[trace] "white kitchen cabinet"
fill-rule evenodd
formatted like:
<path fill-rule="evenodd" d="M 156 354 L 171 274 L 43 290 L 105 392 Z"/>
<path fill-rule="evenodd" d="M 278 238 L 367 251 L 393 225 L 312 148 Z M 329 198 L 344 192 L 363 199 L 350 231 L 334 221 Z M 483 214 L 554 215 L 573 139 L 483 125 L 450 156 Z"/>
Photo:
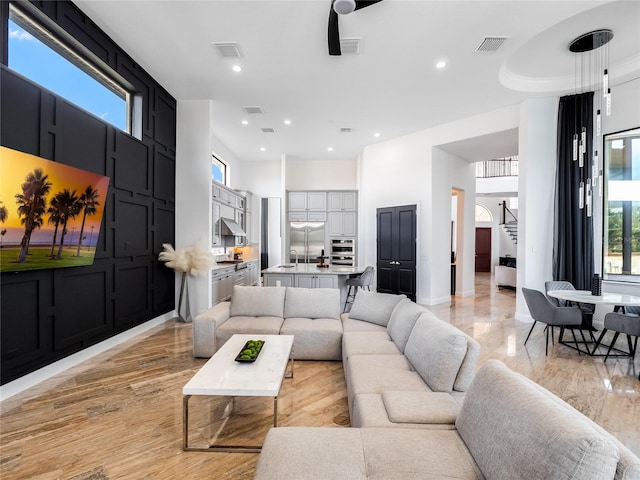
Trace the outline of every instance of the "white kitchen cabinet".
<path fill-rule="evenodd" d="M 349 236 L 349 237 L 356 236 L 357 226 L 357 216 L 356 212 L 343 211 L 339 212 L 328 212 L 328 229 L 330 237 L 334 237 Z"/>
<path fill-rule="evenodd" d="M 235 271 L 233 276 L 234 280 L 234 285 L 241 286 L 246 286 L 250 284 L 248 284 L 247 273 L 248 273 L 246 268 L 244 269 Z"/>
<path fill-rule="evenodd" d="M 307 221 L 307 212 L 305 211 L 292 211 L 288 212 L 288 220 L 291 222 L 302 222 Z"/>
<path fill-rule="evenodd" d="M 337 288 L 338 284 L 337 275 L 329 275 L 321 274 L 323 275 L 311 274 L 296 274 L 296 287 L 303 288 Z"/>
<path fill-rule="evenodd" d="M 328 192 L 327 197 L 327 201 L 328 205 L 327 210 L 330 211 L 356 211 L 357 207 L 357 192 L 353 191 L 347 191 L 345 192 L 337 191 L 335 192 Z"/>
<path fill-rule="evenodd" d="M 294 192 L 288 192 L 288 211 L 292 212 L 299 211 L 306 212 L 307 208 L 307 192 Z"/>
<path fill-rule="evenodd" d="M 259 284 L 258 260 L 247 262 L 246 277 L 246 285 L 259 285 Z"/>

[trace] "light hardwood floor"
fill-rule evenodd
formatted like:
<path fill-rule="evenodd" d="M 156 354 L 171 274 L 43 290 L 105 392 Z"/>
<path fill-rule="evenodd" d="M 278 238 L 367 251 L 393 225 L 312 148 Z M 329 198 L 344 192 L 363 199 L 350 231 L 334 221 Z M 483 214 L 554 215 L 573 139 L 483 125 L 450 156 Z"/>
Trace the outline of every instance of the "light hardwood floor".
<path fill-rule="evenodd" d="M 258 454 L 182 452 L 182 387 L 206 360 L 191 357 L 191 326 L 170 321 L 142 336 L 117 347 L 3 402 L 0 406 L 0 475 L 2 479 L 182 479 L 252 479 Z M 601 358 L 579 356 L 575 351 L 556 343 L 545 358 L 542 326 L 537 326 L 526 348 L 522 344 L 531 325 L 514 321 L 515 293 L 511 290 L 496 290 L 488 275 L 477 275 L 476 296 L 457 300 L 452 305 L 429 307 L 438 317 L 452 323 L 477 339 L 482 345 L 480 364 L 491 358 L 499 359 L 558 395 L 615 435 L 636 453 L 640 455 L 640 359 L 611 359 L 604 365 Z M 279 403 L 279 424 L 342 428 L 348 419 L 345 387 L 341 362 L 296 362 L 295 378 L 284 382 Z M 192 397 L 190 443 L 201 444 L 214 438 L 225 443 L 253 444 L 263 436 L 271 424 L 272 402 L 267 399 L 238 399 L 231 417 L 222 423 L 226 404 L 217 400 Z"/>

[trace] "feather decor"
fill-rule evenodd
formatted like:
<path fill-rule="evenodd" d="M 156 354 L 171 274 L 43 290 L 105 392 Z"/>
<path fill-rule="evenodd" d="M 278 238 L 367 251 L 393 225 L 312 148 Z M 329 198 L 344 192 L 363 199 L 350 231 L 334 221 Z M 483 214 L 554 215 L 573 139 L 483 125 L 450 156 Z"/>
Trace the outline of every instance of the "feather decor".
<path fill-rule="evenodd" d="M 171 244 L 163 244 L 163 251 L 159 254 L 158 259 L 166 264 L 164 265 L 178 272 L 186 273 L 198 276 L 206 274 L 215 264 L 214 256 L 210 251 L 203 246 L 203 242 L 198 242 L 193 246 L 186 249 L 174 249 Z"/>
<path fill-rule="evenodd" d="M 195 244 L 185 252 L 189 267 L 189 273 L 195 276 L 201 276 L 206 275 L 208 271 L 210 271 L 215 264 L 214 256 L 209 249 L 206 248 L 205 242 L 200 241 Z"/>

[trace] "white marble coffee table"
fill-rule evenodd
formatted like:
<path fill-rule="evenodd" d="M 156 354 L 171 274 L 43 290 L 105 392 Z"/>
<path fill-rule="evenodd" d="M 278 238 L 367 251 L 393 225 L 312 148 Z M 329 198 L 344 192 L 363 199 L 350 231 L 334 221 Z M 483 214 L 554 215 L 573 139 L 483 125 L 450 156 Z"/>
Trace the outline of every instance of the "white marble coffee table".
<path fill-rule="evenodd" d="M 258 396 L 274 397 L 274 426 L 277 426 L 277 402 L 279 393 L 285 374 L 288 362 L 291 361 L 291 371 L 286 377 L 293 377 L 293 359 L 292 350 L 294 335 L 235 334 L 231 337 L 200 369 L 183 388 L 183 451 L 193 451 L 260 452 L 261 446 L 214 445 L 204 448 L 188 446 L 188 402 L 192 395 L 215 396 Z M 251 363 L 241 363 L 234 360 L 247 340 L 265 340 L 265 342 L 255 362 Z"/>

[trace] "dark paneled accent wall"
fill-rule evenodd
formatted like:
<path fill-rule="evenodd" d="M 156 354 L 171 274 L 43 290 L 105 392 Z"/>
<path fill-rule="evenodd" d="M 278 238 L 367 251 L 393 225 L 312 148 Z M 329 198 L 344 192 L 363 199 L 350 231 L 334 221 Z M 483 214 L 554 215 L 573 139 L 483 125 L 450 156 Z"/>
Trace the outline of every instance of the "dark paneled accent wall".
<path fill-rule="evenodd" d="M 175 194 L 176 101 L 88 18 L 70 2 L 62 1 L 29 2 L 67 31 L 134 86 L 143 103 L 143 139 L 138 140 L 17 74 L 7 68 L 8 2 L 1 2 L 2 29 L 0 93 L 0 141 L 3 146 L 111 177 L 109 191 L 95 261 L 93 266 L 1 274 L 1 325 L 1 380 L 3 384 L 174 309 L 174 273 L 156 259 L 164 243 L 174 244 Z"/>

